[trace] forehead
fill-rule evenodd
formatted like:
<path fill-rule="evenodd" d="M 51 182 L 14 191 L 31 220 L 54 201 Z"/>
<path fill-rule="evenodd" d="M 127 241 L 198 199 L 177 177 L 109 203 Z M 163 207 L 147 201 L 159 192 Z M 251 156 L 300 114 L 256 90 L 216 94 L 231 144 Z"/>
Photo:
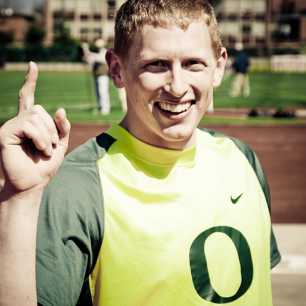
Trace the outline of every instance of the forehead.
<path fill-rule="evenodd" d="M 211 39 L 208 27 L 203 21 L 191 22 L 185 30 L 176 25 L 160 26 L 155 27 L 151 25 L 144 25 L 141 31 L 135 33 L 130 51 L 131 58 L 138 59 L 156 57 L 166 58 L 171 57 L 196 57 L 203 56 L 212 57 L 214 56 Z"/>

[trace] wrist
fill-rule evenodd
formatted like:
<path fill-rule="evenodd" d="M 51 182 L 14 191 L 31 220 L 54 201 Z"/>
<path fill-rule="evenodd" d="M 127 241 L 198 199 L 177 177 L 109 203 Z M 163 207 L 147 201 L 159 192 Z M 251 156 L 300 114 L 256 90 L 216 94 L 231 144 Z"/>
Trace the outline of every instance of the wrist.
<path fill-rule="evenodd" d="M 30 245 L 32 249 L 35 245 L 35 241 L 39 211 L 40 204 L 43 192 L 43 188 L 34 188 L 30 190 L 15 193 L 5 187 L 0 193 L 0 244 L 4 245 L 9 249 L 16 250 L 23 247 L 23 237 L 28 237 L 26 244 L 27 248 Z"/>
<path fill-rule="evenodd" d="M 33 204 L 31 205 L 35 205 L 39 204 L 42 196 L 45 185 L 36 186 L 32 188 L 25 190 L 21 191 L 17 190 L 12 186 L 8 184 L 5 183 L 2 188 L 2 190 L 0 187 L 0 206 L 4 205 L 4 203 L 9 202 L 11 206 L 14 203 L 19 204 L 17 203 L 29 202 Z"/>

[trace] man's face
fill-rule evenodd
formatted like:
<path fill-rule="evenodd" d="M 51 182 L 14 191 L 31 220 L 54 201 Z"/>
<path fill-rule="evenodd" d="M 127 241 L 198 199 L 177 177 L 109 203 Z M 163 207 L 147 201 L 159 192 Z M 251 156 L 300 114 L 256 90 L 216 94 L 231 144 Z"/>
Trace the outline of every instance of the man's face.
<path fill-rule="evenodd" d="M 218 86 L 222 78 L 227 53 L 223 49 L 221 59 L 216 60 L 212 47 L 208 27 L 202 22 L 192 22 L 185 31 L 176 26 L 162 27 L 154 27 L 146 24 L 140 33 L 136 33 L 127 57 L 121 65 L 120 75 L 127 94 L 128 111 L 122 125 L 139 139 L 149 144 L 170 149 L 181 149 L 191 146 L 194 142 L 195 130 L 213 98 L 213 87 Z"/>

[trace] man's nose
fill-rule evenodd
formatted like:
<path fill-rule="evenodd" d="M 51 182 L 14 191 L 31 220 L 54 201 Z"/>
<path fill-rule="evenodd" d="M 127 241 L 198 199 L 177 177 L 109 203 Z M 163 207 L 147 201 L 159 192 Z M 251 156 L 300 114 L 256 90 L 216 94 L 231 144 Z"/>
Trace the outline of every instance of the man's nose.
<path fill-rule="evenodd" d="M 187 93 L 188 89 L 188 85 L 185 77 L 183 68 L 180 66 L 176 66 L 172 68 L 171 74 L 169 77 L 169 82 L 166 84 L 165 89 L 168 93 L 175 97 L 182 97 Z"/>

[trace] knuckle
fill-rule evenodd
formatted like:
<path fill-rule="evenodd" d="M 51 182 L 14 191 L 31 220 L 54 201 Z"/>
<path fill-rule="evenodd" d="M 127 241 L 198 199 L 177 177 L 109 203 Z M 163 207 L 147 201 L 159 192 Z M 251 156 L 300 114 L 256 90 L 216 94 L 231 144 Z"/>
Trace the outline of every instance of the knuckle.
<path fill-rule="evenodd" d="M 47 144 L 43 137 L 41 135 L 37 134 L 38 135 L 34 135 L 36 136 L 32 138 L 33 142 L 34 142 L 36 147 L 41 150 L 45 150 L 47 148 Z"/>
<path fill-rule="evenodd" d="M 37 145 L 40 150 L 46 150 L 47 148 L 47 144 L 43 141 L 41 139 L 37 139 Z"/>
<path fill-rule="evenodd" d="M 39 116 L 41 112 L 39 109 L 39 108 L 36 107 L 36 105 L 32 107 L 31 108 L 31 114 L 34 116 Z"/>
<path fill-rule="evenodd" d="M 21 126 L 22 130 L 26 132 L 30 132 L 31 130 L 32 134 L 36 132 L 36 131 L 33 127 L 33 126 L 30 121 L 26 120 L 24 120 L 21 124 Z"/>
<path fill-rule="evenodd" d="M 39 104 L 35 104 L 33 107 L 33 111 L 37 113 L 39 113 L 44 112 L 44 108 Z"/>
<path fill-rule="evenodd" d="M 40 116 L 36 111 L 32 110 L 30 118 L 30 122 L 34 124 L 34 125 L 38 124 L 41 120 Z"/>

